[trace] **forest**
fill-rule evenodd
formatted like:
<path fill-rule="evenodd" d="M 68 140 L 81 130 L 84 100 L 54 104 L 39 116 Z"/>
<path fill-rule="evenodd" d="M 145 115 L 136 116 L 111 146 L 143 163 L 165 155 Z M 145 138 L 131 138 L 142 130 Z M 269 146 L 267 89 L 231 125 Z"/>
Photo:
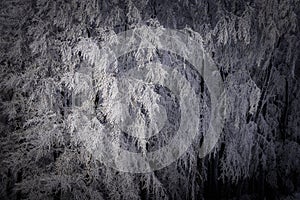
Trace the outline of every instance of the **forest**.
<path fill-rule="evenodd" d="M 300 0 L 77 0 L 0 0 L 0 199 L 33 200 L 134 199 L 177 199 L 284 200 L 300 200 Z"/>

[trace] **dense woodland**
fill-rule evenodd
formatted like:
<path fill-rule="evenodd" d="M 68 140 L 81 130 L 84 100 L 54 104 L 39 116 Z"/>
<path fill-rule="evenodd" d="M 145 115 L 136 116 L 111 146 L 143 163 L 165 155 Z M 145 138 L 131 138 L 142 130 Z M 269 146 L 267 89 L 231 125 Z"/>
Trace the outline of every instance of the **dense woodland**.
<path fill-rule="evenodd" d="M 0 160 L 0 199 L 81 199 L 261 199 L 298 199 L 300 191 L 300 5 L 299 0 L 177 0 L 170 1 L 156 0 L 58 0 L 54 1 L 42 0 L 1 0 L 0 5 Z M 219 70 L 227 92 L 227 115 L 222 134 L 213 151 L 204 158 L 200 158 L 201 135 L 206 130 L 209 119 L 209 93 L 200 76 L 196 82 L 201 88 L 199 94 L 203 100 L 203 115 L 199 116 L 202 124 L 199 135 L 185 154 L 165 168 L 149 173 L 126 173 L 108 167 L 96 157 L 91 150 L 99 138 L 100 127 L 109 124 L 114 128 L 113 119 L 118 119 L 118 109 L 111 98 L 114 92 L 115 77 L 124 73 L 126 67 L 135 68 L 142 64 L 138 62 L 131 62 L 130 58 L 143 55 L 143 60 L 158 59 L 163 52 L 136 52 L 119 59 L 119 65 L 109 72 L 95 76 L 86 72 L 96 66 L 97 48 L 103 48 L 103 44 L 112 36 L 124 31 L 133 30 L 141 26 L 160 27 L 186 31 L 201 38 L 205 50 L 211 57 Z M 154 149 L 164 145 L 162 138 L 168 139 L 176 129 L 179 118 L 178 98 L 171 94 L 168 88 L 158 87 L 158 92 L 145 97 L 149 99 L 159 95 L 162 100 L 159 104 L 168 107 L 167 112 L 169 126 L 166 129 L 168 133 L 160 138 L 161 145 L 153 138 Z M 123 134 L 123 147 L 133 151 L 139 151 L 145 147 L 143 143 Z M 172 55 L 169 64 L 181 65 L 183 61 Z M 96 117 L 90 117 L 83 114 L 83 109 L 91 109 Z M 180 69 L 187 76 L 193 73 L 192 67 Z M 78 100 L 75 95 L 86 93 L 86 101 Z M 99 85 L 99 90 L 90 91 L 90 87 L 95 83 Z M 144 106 L 150 110 L 153 101 Z M 161 76 L 159 72 L 153 72 L 152 76 Z M 128 142 L 134 143 L 128 146 Z"/>

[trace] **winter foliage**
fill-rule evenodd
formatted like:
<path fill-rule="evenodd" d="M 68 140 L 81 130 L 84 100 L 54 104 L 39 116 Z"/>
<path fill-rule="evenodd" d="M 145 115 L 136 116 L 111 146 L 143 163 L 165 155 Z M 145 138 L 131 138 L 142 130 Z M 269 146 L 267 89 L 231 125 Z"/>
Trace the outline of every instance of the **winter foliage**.
<path fill-rule="evenodd" d="M 0 2 L 0 170 L 0 199 L 193 199 L 296 199 L 300 189 L 300 85 L 299 28 L 300 6 L 298 0 L 215 0 L 185 0 L 169 1 L 147 0 L 58 0 L 54 1 L 40 0 L 6 0 Z M 201 158 L 199 150 L 209 125 L 211 105 L 209 92 L 203 79 L 190 64 L 176 54 L 161 50 L 140 48 L 116 59 L 115 63 L 108 65 L 107 58 L 100 53 L 106 43 L 117 44 L 116 35 L 122 31 L 133 30 L 142 26 L 171 28 L 184 31 L 200 41 L 219 69 L 227 93 L 226 104 L 226 120 L 221 137 L 213 151 L 206 158 Z M 106 138 L 125 149 L 135 152 L 153 151 L 167 144 L 174 135 L 180 121 L 180 99 L 169 88 L 154 84 L 170 80 L 171 76 L 167 68 L 150 66 L 154 62 L 171 66 L 175 75 L 179 75 L 190 82 L 200 100 L 199 133 L 185 154 L 165 168 L 149 173 L 125 173 L 106 166 L 99 156 L 107 145 L 102 142 Z M 122 132 L 124 128 L 128 132 L 137 132 L 149 140 Z M 143 81 L 136 78 L 142 71 L 145 76 Z M 160 129 L 164 130 L 156 136 L 149 137 Z M 135 123 L 128 124 L 128 117 Z M 180 88 L 184 93 L 186 88 Z"/>

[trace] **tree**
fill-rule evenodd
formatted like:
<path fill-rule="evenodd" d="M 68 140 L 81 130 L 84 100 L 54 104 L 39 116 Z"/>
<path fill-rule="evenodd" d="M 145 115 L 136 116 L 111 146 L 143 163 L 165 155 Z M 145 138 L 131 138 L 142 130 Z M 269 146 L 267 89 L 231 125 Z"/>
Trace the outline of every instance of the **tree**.
<path fill-rule="evenodd" d="M 0 146 L 0 197 L 4 199 L 176 199 L 259 198 L 279 198 L 299 192 L 299 150 L 299 86 L 299 18 L 299 4 L 298 0 L 248 1 L 173 1 L 120 1 L 92 0 L 84 1 L 70 0 L 47 1 L 43 0 L 31 1 L 6 0 L 0 3 L 1 46 L 0 51 L 1 129 Z M 123 113 L 128 111 L 114 98 L 119 93 L 117 76 L 121 76 L 131 68 L 134 73 L 151 61 L 162 62 L 173 67 L 196 87 L 202 100 L 199 135 L 186 153 L 172 164 L 160 170 L 144 174 L 134 174 L 117 171 L 106 166 L 92 153 L 103 136 L 107 136 L 102 127 L 112 124 L 113 131 L 122 119 Z M 177 29 L 183 29 L 196 38 L 201 38 L 207 52 L 213 59 L 220 71 L 227 93 L 227 117 L 222 136 L 213 152 L 205 158 L 198 157 L 202 136 L 207 129 L 210 117 L 209 93 L 203 79 L 193 71 L 193 67 L 177 55 L 159 50 L 139 49 L 118 59 L 118 63 L 103 69 L 104 63 L 98 63 L 103 57 L 99 53 L 105 42 L 113 42 L 113 36 L 123 31 L 133 30 L 144 25 Z M 125 102 L 132 106 L 132 113 L 141 112 L 136 116 L 136 122 L 149 123 L 158 115 L 167 116 L 169 125 L 164 129 L 166 133 L 152 139 L 148 145 L 144 141 L 117 131 L 112 137 L 130 151 L 142 151 L 159 148 L 167 143 L 178 126 L 180 108 L 177 97 L 167 88 L 153 85 L 144 90 L 144 85 L 132 80 Z M 148 79 L 167 79 L 166 71 L 156 68 L 147 74 Z M 136 99 L 135 89 L 140 89 L 141 102 Z M 166 112 L 155 112 L 165 107 Z M 95 65 L 101 69 L 95 73 Z"/>

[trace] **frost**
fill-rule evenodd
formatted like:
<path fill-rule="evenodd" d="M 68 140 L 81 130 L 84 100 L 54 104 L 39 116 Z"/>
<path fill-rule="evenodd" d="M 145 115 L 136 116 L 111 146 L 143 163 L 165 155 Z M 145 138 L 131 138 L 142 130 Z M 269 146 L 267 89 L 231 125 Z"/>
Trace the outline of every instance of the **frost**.
<path fill-rule="evenodd" d="M 296 199 L 299 195 L 299 137 L 300 131 L 299 48 L 299 0 L 243 1 L 162 1 L 140 0 L 113 1 L 103 0 L 69 1 L 61 0 L 53 1 L 39 0 L 35 1 L 7 0 L 0 2 L 0 146 L 0 199 L 219 199 L 223 198 L 242 199 L 279 199 L 283 190 L 287 199 Z M 209 91 L 204 81 L 187 61 L 171 52 L 163 52 L 156 48 L 144 49 L 154 41 L 144 40 L 149 31 L 141 33 L 140 47 L 117 59 L 105 44 L 116 45 L 120 43 L 116 37 L 118 33 L 147 26 L 151 27 L 181 30 L 203 45 L 203 49 L 211 56 L 219 69 L 211 74 L 216 77 L 220 73 L 226 89 L 226 121 L 221 137 L 212 153 L 201 159 L 199 150 L 208 128 L 211 115 L 211 101 Z M 187 123 L 199 118 L 199 133 L 189 148 L 180 158 L 161 170 L 144 174 L 124 173 L 106 166 L 103 160 L 105 150 L 114 145 L 135 152 L 154 151 L 168 144 L 178 129 L 181 118 L 178 113 L 183 112 L 181 101 L 194 105 L 196 96 L 201 103 L 199 116 L 193 116 L 192 111 L 187 113 Z M 177 44 L 187 56 L 193 53 L 184 43 Z M 112 158 L 118 157 L 118 151 L 111 148 Z M 191 86 L 196 92 L 194 96 L 190 93 Z M 105 56 L 101 53 L 105 50 L 111 53 Z M 170 87 L 157 87 L 165 83 Z M 186 126 L 185 130 L 197 128 Z M 107 63 L 112 58 L 115 63 Z M 122 162 L 111 159 L 117 164 Z M 185 142 L 178 142 L 178 146 Z"/>

